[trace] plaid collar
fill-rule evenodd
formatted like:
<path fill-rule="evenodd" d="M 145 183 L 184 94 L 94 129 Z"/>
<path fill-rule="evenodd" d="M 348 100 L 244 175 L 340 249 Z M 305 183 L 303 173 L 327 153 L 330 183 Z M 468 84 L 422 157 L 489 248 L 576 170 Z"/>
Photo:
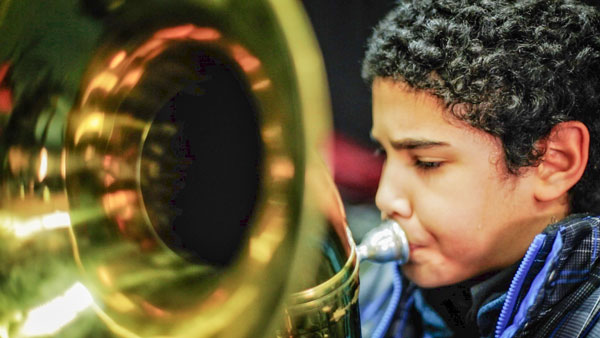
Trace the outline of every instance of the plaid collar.
<path fill-rule="evenodd" d="M 558 223 L 549 226 L 544 232 L 549 235 L 544 246 L 550 250 L 559 231 L 563 242 L 562 248 L 552 263 L 554 264 L 548 271 L 544 293 L 539 301 L 539 310 L 541 315 L 554 306 L 566 296 L 570 294 L 582 283 L 587 280 L 589 274 L 598 261 L 600 250 L 600 217 L 588 215 L 574 215 Z M 535 260 L 548 261 L 547 252 L 540 252 Z"/>
<path fill-rule="evenodd" d="M 528 270 L 521 286 L 518 291 L 518 296 L 510 318 L 515 317 L 514 322 L 526 322 L 528 327 L 534 327 L 547 317 L 554 307 L 566 297 L 573 294 L 588 278 L 591 271 L 597 264 L 600 252 L 600 220 L 599 216 L 583 215 L 579 214 L 571 216 L 555 224 L 548 226 L 540 236 L 545 237 L 542 244 Z"/>

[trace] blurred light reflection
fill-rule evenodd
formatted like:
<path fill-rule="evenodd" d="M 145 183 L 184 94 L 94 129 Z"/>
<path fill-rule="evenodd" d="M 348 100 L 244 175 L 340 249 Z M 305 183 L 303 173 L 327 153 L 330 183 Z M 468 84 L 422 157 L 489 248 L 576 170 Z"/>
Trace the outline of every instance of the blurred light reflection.
<path fill-rule="evenodd" d="M 71 222 L 69 214 L 70 213 L 57 211 L 53 213 L 22 220 L 8 217 L 0 217 L 0 225 L 6 230 L 19 238 L 23 238 L 28 237 L 40 232 L 50 230 L 71 227 Z"/>
<path fill-rule="evenodd" d="M 244 72 L 250 72 L 256 70 L 261 64 L 259 60 L 251 54 L 243 47 L 240 45 L 232 45 L 231 50 L 233 54 L 234 59 L 239 63 Z"/>
<path fill-rule="evenodd" d="M 61 160 L 60 169 L 61 177 L 64 179 L 66 179 L 66 151 L 64 148 L 61 152 Z"/>
<path fill-rule="evenodd" d="M 136 309 L 136 304 L 133 303 L 128 297 L 121 293 L 115 293 L 110 295 L 105 298 L 105 302 L 112 308 L 121 313 L 125 313 L 133 311 Z"/>
<path fill-rule="evenodd" d="M 10 113 L 12 109 L 13 103 L 12 92 L 11 88 L 3 84 L 5 78 L 8 72 L 9 68 L 9 63 L 0 64 L 0 114 L 5 113 Z"/>
<path fill-rule="evenodd" d="M 57 297 L 45 304 L 33 309 L 28 313 L 27 318 L 20 332 L 23 337 L 31 337 L 51 335 L 56 333 L 75 319 L 79 313 L 90 307 L 93 303 L 93 299 L 90 293 L 84 285 L 79 282 L 77 282 L 62 295 Z"/>
<path fill-rule="evenodd" d="M 48 168 L 48 153 L 46 148 L 42 148 L 40 152 L 40 165 L 38 173 L 38 181 L 41 182 L 44 180 L 47 174 Z"/>
<path fill-rule="evenodd" d="M 188 35 L 193 31 L 195 26 L 191 24 L 184 25 L 163 29 L 154 34 L 156 38 L 167 39 L 174 39 L 186 37 Z"/>
<path fill-rule="evenodd" d="M 78 127 L 75 133 L 74 142 L 78 144 L 82 136 L 87 133 L 96 132 L 100 135 L 103 127 L 104 119 L 104 113 L 99 112 L 97 113 L 91 113 Z"/>
<path fill-rule="evenodd" d="M 255 90 L 261 90 L 267 88 L 271 85 L 271 81 L 269 79 L 265 79 L 257 82 L 252 85 L 252 89 Z"/>
<path fill-rule="evenodd" d="M 278 246 L 281 242 L 285 234 L 284 229 L 280 227 L 274 222 L 269 232 L 263 232 L 258 236 L 250 239 L 250 256 L 260 263 L 266 264 L 271 260 L 274 253 Z"/>
<path fill-rule="evenodd" d="M 13 104 L 12 99 L 12 91 L 9 89 L 0 87 L 0 114 L 4 113 L 8 113 L 13 110 L 12 109 Z"/>
<path fill-rule="evenodd" d="M 127 87 L 134 87 L 138 82 L 144 73 L 144 69 L 140 67 L 132 70 L 127 73 L 122 80 L 120 86 Z"/>
<path fill-rule="evenodd" d="M 84 96 L 84 101 L 87 101 L 87 99 L 91 93 L 91 91 L 97 89 L 101 89 L 107 92 L 111 91 L 118 83 L 119 79 L 116 75 L 108 72 L 101 73 L 92 80 L 90 85 L 87 91 Z"/>
<path fill-rule="evenodd" d="M 13 146 L 9 148 L 8 153 L 8 158 L 10 170 L 13 175 L 16 175 L 29 165 L 29 154 L 20 147 Z"/>
<path fill-rule="evenodd" d="M 189 35 L 190 38 L 195 40 L 206 41 L 215 40 L 220 39 L 221 35 L 217 30 L 210 28 L 196 28 L 196 29 L 192 31 Z"/>
<path fill-rule="evenodd" d="M 10 64 L 6 63 L 0 65 L 0 85 L 4 80 L 8 72 L 9 66 L 9 65 Z"/>
<path fill-rule="evenodd" d="M 114 56 L 110 62 L 109 67 L 109 68 L 113 69 L 119 66 L 124 59 L 126 58 L 127 54 L 124 50 L 121 50 Z"/>
<path fill-rule="evenodd" d="M 283 157 L 274 160 L 270 167 L 270 174 L 277 180 L 288 180 L 294 177 L 295 170 L 294 163 L 290 159 Z"/>

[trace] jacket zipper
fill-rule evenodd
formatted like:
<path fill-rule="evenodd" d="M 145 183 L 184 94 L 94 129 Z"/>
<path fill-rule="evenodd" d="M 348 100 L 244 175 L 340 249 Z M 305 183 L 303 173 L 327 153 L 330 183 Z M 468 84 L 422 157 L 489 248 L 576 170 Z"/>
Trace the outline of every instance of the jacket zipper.
<path fill-rule="evenodd" d="M 515 304 L 520 290 L 529 270 L 544 242 L 546 235 L 544 234 L 540 234 L 535 237 L 533 242 L 527 251 L 524 258 L 519 267 L 511 283 L 497 323 L 495 337 L 500 338 L 500 337 L 507 325 L 516 304 Z"/>

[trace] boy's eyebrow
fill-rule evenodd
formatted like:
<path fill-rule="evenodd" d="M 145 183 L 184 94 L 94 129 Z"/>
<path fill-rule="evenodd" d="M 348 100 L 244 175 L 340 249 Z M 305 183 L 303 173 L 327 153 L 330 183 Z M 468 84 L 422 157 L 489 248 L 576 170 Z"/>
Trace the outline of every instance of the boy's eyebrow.
<path fill-rule="evenodd" d="M 429 148 L 439 146 L 450 146 L 450 144 L 445 142 L 436 141 L 424 139 L 406 138 L 407 139 L 395 140 L 390 142 L 393 148 L 397 150 L 401 150 L 408 149 L 408 150 Z M 370 138 L 377 146 L 381 146 L 376 136 L 371 131 Z"/>
<path fill-rule="evenodd" d="M 415 149 L 421 149 L 434 147 L 441 146 L 449 146 L 450 144 L 443 142 L 429 140 L 423 139 L 412 139 L 408 138 L 410 139 L 395 140 L 391 142 L 392 147 L 397 150 L 402 150 L 406 149 L 410 150 Z"/>

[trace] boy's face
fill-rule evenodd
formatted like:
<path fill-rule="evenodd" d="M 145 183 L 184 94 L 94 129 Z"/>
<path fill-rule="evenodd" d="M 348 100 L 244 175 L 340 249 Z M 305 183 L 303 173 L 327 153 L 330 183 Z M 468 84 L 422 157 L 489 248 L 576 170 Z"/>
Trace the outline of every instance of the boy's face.
<path fill-rule="evenodd" d="M 376 199 L 376 203 L 382 212 L 382 217 L 395 219 L 406 232 L 410 245 L 410 261 L 402 267 L 405 276 L 422 287 L 434 287 L 452 284 L 513 264 L 523 256 L 534 236 L 546 226 L 545 219 L 536 215 L 533 187 L 536 178 L 534 168 L 525 168 L 520 176 L 510 175 L 505 168 L 501 142 L 490 135 L 448 116 L 438 98 L 422 91 L 414 91 L 405 84 L 386 79 L 377 78 L 373 84 L 373 136 L 386 152 L 386 159 Z"/>

